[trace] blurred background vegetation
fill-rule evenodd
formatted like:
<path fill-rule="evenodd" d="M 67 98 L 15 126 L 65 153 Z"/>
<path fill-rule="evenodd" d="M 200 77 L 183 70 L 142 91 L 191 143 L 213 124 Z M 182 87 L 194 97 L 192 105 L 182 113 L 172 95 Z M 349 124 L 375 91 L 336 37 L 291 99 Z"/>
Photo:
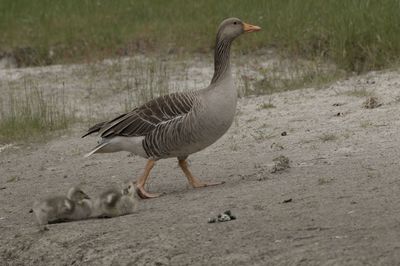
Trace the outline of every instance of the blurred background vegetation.
<path fill-rule="evenodd" d="M 385 68 L 397 64 L 400 51 L 400 0 L 254 0 L 250 1 L 236 0 L 208 0 L 196 1 L 174 0 L 121 0 L 115 1 L 95 0 L 0 0 L 0 53 L 14 55 L 20 66 L 91 61 L 109 57 L 132 55 L 139 53 L 177 53 L 208 52 L 212 49 L 217 25 L 226 17 L 236 16 L 247 22 L 261 26 L 263 31 L 249 38 L 241 39 L 235 46 L 235 50 L 246 53 L 259 50 L 260 47 L 274 48 L 276 52 L 287 57 L 296 57 L 329 61 L 344 70 L 358 73 L 369 70 Z"/>

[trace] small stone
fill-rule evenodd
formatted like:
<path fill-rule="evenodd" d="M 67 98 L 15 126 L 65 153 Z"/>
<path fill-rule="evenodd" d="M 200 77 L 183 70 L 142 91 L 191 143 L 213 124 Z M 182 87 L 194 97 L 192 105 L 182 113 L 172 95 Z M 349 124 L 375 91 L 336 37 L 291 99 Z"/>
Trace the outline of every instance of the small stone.
<path fill-rule="evenodd" d="M 208 219 L 208 223 L 223 222 L 234 220 L 236 219 L 236 215 L 235 217 L 230 210 L 227 210 L 223 213 L 221 213 L 217 215 L 217 218 L 210 218 Z"/>
<path fill-rule="evenodd" d="M 275 143 L 272 143 L 270 147 L 271 149 L 271 150 L 275 151 L 279 151 L 284 149 L 283 145 L 273 142 Z"/>
<path fill-rule="evenodd" d="M 292 198 L 290 198 L 285 200 L 281 203 L 288 203 L 292 202 Z"/>
<path fill-rule="evenodd" d="M 231 216 L 232 215 L 230 210 L 228 210 L 223 213 L 229 216 Z"/>
<path fill-rule="evenodd" d="M 225 214 L 220 214 L 218 217 L 218 222 L 224 222 L 229 221 L 231 220 L 230 216 L 229 216 Z"/>
<path fill-rule="evenodd" d="M 339 117 L 344 116 L 344 113 L 340 112 L 339 112 L 335 115 Z"/>
<path fill-rule="evenodd" d="M 370 96 L 370 98 L 369 96 L 363 104 L 363 107 L 367 109 L 373 109 L 381 106 L 383 104 L 381 103 L 380 103 L 377 97 Z"/>
<path fill-rule="evenodd" d="M 20 179 L 20 177 L 16 176 L 12 176 L 8 178 L 6 182 L 8 183 L 15 182 L 19 181 Z"/>
<path fill-rule="evenodd" d="M 288 157 L 282 155 L 273 159 L 274 165 L 270 171 L 271 173 L 275 173 L 290 168 L 290 161 Z"/>
<path fill-rule="evenodd" d="M 281 134 L 281 136 L 287 136 L 287 132 L 285 131 L 284 130 Z"/>

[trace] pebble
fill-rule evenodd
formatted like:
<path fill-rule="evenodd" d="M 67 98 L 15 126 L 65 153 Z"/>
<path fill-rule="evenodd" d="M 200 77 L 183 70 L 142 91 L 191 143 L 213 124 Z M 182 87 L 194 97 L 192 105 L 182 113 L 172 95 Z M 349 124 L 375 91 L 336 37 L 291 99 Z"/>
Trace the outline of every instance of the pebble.
<path fill-rule="evenodd" d="M 218 216 L 216 218 L 214 217 L 208 219 L 208 223 L 224 222 L 234 220 L 236 219 L 236 216 L 232 214 L 230 210 L 228 210 L 223 213 L 218 214 Z"/>

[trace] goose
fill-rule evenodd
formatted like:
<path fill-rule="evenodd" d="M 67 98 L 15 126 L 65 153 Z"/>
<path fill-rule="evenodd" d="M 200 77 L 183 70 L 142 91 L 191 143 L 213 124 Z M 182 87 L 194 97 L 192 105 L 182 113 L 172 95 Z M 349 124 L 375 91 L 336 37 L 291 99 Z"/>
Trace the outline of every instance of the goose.
<path fill-rule="evenodd" d="M 219 139 L 229 128 L 233 121 L 236 110 L 237 98 L 237 93 L 234 87 L 230 63 L 230 50 L 233 40 L 244 33 L 260 31 L 261 27 L 245 23 L 237 18 L 227 18 L 220 24 L 217 32 L 214 56 L 214 73 L 209 87 L 199 90 L 174 93 L 156 98 L 136 108 L 109 121 L 99 123 L 91 127 L 83 137 L 97 132 L 101 138 L 97 146 L 84 156 L 88 156 L 97 153 L 108 153 L 122 151 L 127 151 L 146 159 L 148 159 L 143 173 L 136 182 L 137 192 L 141 198 L 153 198 L 161 195 L 147 192 L 144 187 L 149 175 L 157 160 L 162 159 L 176 157 L 179 165 L 192 187 L 197 188 L 220 184 L 224 182 L 214 182 L 206 183 L 194 176 L 189 169 L 187 161 L 188 156 L 209 146 Z"/>
<path fill-rule="evenodd" d="M 107 190 L 100 195 L 94 202 L 93 207 L 92 218 L 108 218 L 120 216 L 129 214 L 134 212 L 137 208 L 137 204 L 138 200 L 135 196 L 136 192 L 135 186 L 133 182 L 130 182 L 127 187 L 121 190 L 114 189 L 114 188 Z"/>
<path fill-rule="evenodd" d="M 84 219 L 90 217 L 92 206 L 89 196 L 85 193 L 78 187 L 74 186 L 68 190 L 67 196 L 60 196 L 50 197 L 43 200 L 36 200 L 33 206 L 32 211 L 35 215 L 38 224 L 41 231 L 48 230 L 45 224 L 63 221 Z"/>

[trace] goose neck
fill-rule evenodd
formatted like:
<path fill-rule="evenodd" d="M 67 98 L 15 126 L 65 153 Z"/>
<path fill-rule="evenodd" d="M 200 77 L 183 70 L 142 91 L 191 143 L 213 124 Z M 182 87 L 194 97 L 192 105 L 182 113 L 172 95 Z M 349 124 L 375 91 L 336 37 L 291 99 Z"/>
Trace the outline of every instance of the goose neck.
<path fill-rule="evenodd" d="M 230 51 L 232 40 L 228 39 L 218 38 L 217 36 L 217 39 L 214 54 L 214 74 L 212 79 L 211 84 L 217 83 L 219 81 L 223 79 L 228 75 L 230 75 Z"/>

